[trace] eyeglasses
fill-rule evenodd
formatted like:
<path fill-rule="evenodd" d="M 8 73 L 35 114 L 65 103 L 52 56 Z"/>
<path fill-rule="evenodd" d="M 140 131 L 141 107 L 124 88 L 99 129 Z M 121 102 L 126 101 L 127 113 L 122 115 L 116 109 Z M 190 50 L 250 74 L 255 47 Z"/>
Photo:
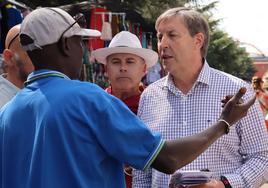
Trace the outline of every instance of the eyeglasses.
<path fill-rule="evenodd" d="M 10 49 L 11 44 L 13 43 L 15 39 L 19 36 L 19 33 L 17 33 L 10 41 L 8 45 L 7 49 Z"/>
<path fill-rule="evenodd" d="M 80 16 L 76 19 L 74 23 L 73 23 L 68 27 L 64 30 L 59 39 L 59 41 L 60 41 L 66 32 L 70 29 L 77 23 L 78 23 L 79 20 L 85 16 L 83 15 Z"/>

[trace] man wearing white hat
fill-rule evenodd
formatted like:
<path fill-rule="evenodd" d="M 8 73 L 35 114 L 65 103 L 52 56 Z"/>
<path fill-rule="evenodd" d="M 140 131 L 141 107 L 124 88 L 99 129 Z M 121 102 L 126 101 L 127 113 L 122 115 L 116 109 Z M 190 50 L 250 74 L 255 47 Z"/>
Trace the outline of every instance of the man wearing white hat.
<path fill-rule="evenodd" d="M 139 100 L 140 95 L 144 88 L 141 84 L 141 80 L 145 75 L 148 69 L 153 66 L 157 62 L 158 58 L 158 54 L 154 51 L 149 49 L 142 48 L 141 44 L 137 36 L 127 31 L 122 31 L 113 37 L 111 41 L 109 46 L 105 48 L 98 49 L 92 52 L 92 56 L 99 62 L 105 65 L 106 70 L 108 77 L 110 81 L 110 87 L 105 90 L 109 93 L 117 97 L 126 103 L 132 111 L 136 114 L 138 106 Z"/>
<path fill-rule="evenodd" d="M 70 79 L 78 78 L 82 62 L 81 36 L 100 37 L 100 31 L 81 29 L 74 19 L 66 12 L 57 8 L 40 8 L 28 14 L 21 26 L 20 39 L 22 46 L 26 50 L 36 70 L 28 76 L 25 86 L 12 100 L 0 110 L 0 182 L 2 188 L 37 188 L 41 187 L 50 188 L 121 188 L 125 186 L 123 174 L 123 163 L 127 163 L 138 169 L 146 169 L 150 166 L 166 173 L 171 173 L 194 159 L 218 138 L 223 135 L 229 128 L 233 124 L 241 118 L 245 116 L 249 108 L 254 103 L 255 98 L 244 104 L 237 104 L 245 92 L 242 88 L 226 105 L 218 121 L 208 129 L 196 135 L 179 140 L 165 142 L 158 133 L 154 134 L 118 99 L 108 94 L 99 87 L 93 84 Z"/>
<path fill-rule="evenodd" d="M 148 49 L 142 48 L 140 41 L 137 36 L 127 31 L 122 31 L 114 36 L 107 48 L 98 49 L 92 52 L 92 56 L 96 58 L 97 61 L 105 65 L 106 72 L 110 81 L 110 86 L 105 90 L 109 93 L 115 96 L 124 102 L 129 108 L 133 113 L 137 114 L 139 101 L 141 93 L 143 92 L 144 88 L 141 82 L 142 79 L 145 75 L 148 69 L 153 66 L 157 62 L 158 58 L 158 54 L 152 50 Z M 126 182 L 127 188 L 131 188 L 132 180 L 131 175 L 132 171 L 130 167 L 125 167 L 124 172 L 125 170 Z"/>

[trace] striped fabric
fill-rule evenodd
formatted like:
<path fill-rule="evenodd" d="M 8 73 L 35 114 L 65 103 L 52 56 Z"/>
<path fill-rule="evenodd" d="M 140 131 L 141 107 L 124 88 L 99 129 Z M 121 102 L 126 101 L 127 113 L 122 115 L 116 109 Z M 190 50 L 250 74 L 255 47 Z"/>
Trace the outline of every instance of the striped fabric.
<path fill-rule="evenodd" d="M 226 95 L 234 94 L 242 86 L 246 86 L 248 90 L 244 97 L 244 101 L 252 97 L 254 92 L 250 85 L 243 81 L 233 76 L 211 68 L 206 62 L 193 88 L 185 95 L 175 87 L 171 76 L 169 75 L 150 85 L 143 93 L 141 97 L 138 115 L 151 129 L 161 132 L 163 138 L 169 140 L 183 137 L 197 133 L 207 128 L 217 120 L 222 112 L 221 101 Z M 208 169 L 215 173 L 215 178 L 219 178 L 222 175 L 226 176 L 233 188 L 257 188 L 262 182 L 264 177 L 268 171 L 268 135 L 265 128 L 264 121 L 258 102 L 255 102 L 254 106 L 249 110 L 248 115 L 236 124 L 236 126 L 232 126 L 228 135 L 225 135 L 218 140 L 206 151 L 193 162 L 180 170 L 193 170 Z M 168 188 L 169 176 L 153 169 L 150 169 L 145 172 L 135 170 L 133 181 L 135 188 Z"/>

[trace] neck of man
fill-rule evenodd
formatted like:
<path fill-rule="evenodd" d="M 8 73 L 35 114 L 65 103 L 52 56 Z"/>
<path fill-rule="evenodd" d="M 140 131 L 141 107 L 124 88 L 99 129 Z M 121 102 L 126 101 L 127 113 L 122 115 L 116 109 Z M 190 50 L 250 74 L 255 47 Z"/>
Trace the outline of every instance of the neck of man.
<path fill-rule="evenodd" d="M 128 89 L 124 89 L 112 87 L 112 94 L 121 100 L 124 100 L 133 96 L 139 95 L 141 92 L 139 88 L 139 84 L 138 86 Z"/>
<path fill-rule="evenodd" d="M 24 83 L 24 82 L 20 80 L 20 79 L 15 76 L 17 74 L 12 73 L 8 73 L 6 77 L 6 79 L 17 87 L 21 89 L 22 87 L 23 89 Z"/>
<path fill-rule="evenodd" d="M 177 72 L 170 74 L 172 75 L 174 84 L 182 93 L 187 94 L 192 88 L 198 78 L 199 75 L 202 69 L 203 65 L 202 59 L 199 60 L 195 61 L 194 61 L 187 63 L 186 63 L 179 68 L 179 71 L 175 71 Z"/>

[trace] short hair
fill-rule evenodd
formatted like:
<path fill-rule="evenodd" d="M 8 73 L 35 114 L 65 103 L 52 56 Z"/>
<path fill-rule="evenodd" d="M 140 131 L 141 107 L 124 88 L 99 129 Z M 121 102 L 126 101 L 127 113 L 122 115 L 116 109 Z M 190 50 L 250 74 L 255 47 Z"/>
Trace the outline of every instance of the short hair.
<path fill-rule="evenodd" d="M 204 37 L 204 43 L 201 49 L 201 54 L 203 58 L 205 58 L 207 54 L 209 42 L 210 35 L 209 30 L 209 26 L 207 21 L 201 13 L 195 10 L 189 8 L 181 7 L 177 7 L 168 10 L 161 14 L 157 19 L 155 24 L 155 28 L 157 31 L 157 27 L 158 29 L 160 23 L 164 20 L 174 16 L 178 16 L 181 17 L 185 25 L 189 32 L 192 37 L 198 33 L 203 33 Z"/>
<path fill-rule="evenodd" d="M 263 82 L 262 78 L 257 76 L 253 76 L 252 79 L 252 83 L 254 83 L 258 84 L 263 83 Z"/>

